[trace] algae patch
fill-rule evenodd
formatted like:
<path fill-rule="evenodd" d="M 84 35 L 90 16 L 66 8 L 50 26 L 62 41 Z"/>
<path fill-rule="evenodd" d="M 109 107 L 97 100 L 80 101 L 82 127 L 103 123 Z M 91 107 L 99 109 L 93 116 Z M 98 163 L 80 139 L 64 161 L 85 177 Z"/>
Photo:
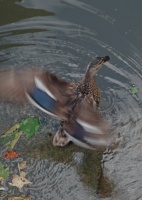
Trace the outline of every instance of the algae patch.
<path fill-rule="evenodd" d="M 94 151 L 85 149 L 74 145 L 72 143 L 64 147 L 65 148 L 59 147 L 54 147 L 52 144 L 52 135 L 49 133 L 40 138 L 40 140 L 36 136 L 32 142 L 27 145 L 25 143 L 26 147 L 26 148 L 21 149 L 20 153 L 23 157 L 28 156 L 28 158 L 37 159 L 41 159 L 45 160 L 45 159 L 59 163 L 62 163 L 70 165 L 75 167 L 77 171 L 80 176 L 80 181 L 81 181 L 87 186 L 93 189 L 94 192 L 101 195 L 105 196 L 110 196 L 111 192 L 111 183 L 108 181 L 103 181 L 102 172 L 101 162 L 102 158 L 103 150 L 98 150 Z M 75 157 L 76 154 L 80 154 L 83 155 L 80 161 L 81 162 L 76 162 Z M 110 189 L 106 190 L 106 187 Z"/>

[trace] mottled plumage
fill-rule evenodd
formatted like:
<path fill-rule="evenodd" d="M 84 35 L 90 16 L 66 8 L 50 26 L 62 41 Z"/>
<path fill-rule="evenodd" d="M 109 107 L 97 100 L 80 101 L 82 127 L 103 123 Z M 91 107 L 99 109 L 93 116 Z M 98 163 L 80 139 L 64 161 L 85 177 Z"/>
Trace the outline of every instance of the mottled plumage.
<path fill-rule="evenodd" d="M 108 136 L 108 126 L 99 113 L 100 92 L 95 79 L 95 75 L 105 62 L 111 59 L 108 56 L 104 57 L 96 57 L 93 61 L 89 63 L 85 75 L 82 80 L 77 83 L 70 83 L 59 78 L 53 74 L 47 71 L 35 69 L 34 70 L 18 71 L 0 71 L 0 91 L 1 97 L 5 99 L 5 100 L 18 101 L 22 102 L 27 100 L 35 106 L 40 109 L 44 112 L 58 118 L 61 122 L 60 129 L 55 135 L 53 141 L 53 146 L 65 146 L 70 141 L 71 141 L 80 146 L 92 149 L 102 146 L 106 146 L 108 143 L 109 134 Z"/>

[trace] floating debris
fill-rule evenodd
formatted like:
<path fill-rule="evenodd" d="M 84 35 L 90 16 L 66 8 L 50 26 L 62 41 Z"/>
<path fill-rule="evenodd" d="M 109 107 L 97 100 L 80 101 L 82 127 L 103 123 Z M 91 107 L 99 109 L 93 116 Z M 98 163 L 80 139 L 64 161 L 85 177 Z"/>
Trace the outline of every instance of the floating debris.
<path fill-rule="evenodd" d="M 14 186 L 20 189 L 21 190 L 22 189 L 24 185 L 29 184 L 33 184 L 31 182 L 24 177 L 23 178 L 20 174 L 20 176 L 16 174 L 13 174 L 12 179 L 12 183 L 8 183 L 12 186 Z"/>
<path fill-rule="evenodd" d="M 28 139 L 29 139 L 34 135 L 35 135 L 38 130 L 39 130 L 40 126 L 40 122 L 38 118 L 28 118 L 24 119 L 19 123 L 16 124 L 3 134 L 0 138 L 0 144 L 3 145 L 9 149 L 7 150 L 12 150 L 14 148 L 20 137 L 23 133 L 26 134 Z"/>
<path fill-rule="evenodd" d="M 4 167 L 3 163 L 1 161 L 0 163 L 0 178 L 1 180 L 7 178 L 9 175 L 9 167 L 5 168 Z"/>
<path fill-rule="evenodd" d="M 135 86 L 134 86 L 130 88 L 131 93 L 135 94 L 139 92 L 139 89 Z"/>

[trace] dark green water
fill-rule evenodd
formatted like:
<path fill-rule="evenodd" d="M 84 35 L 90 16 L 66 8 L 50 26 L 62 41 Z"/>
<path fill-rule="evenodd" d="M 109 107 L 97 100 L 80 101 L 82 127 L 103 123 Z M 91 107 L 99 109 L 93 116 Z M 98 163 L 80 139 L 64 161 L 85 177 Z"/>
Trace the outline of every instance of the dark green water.
<path fill-rule="evenodd" d="M 9 0 L 2 0 L 0 3 L 0 68 L 6 68 L 10 67 L 18 69 L 32 68 L 36 66 L 40 66 L 55 73 L 67 80 L 77 81 L 84 74 L 86 66 L 91 59 L 98 55 L 102 56 L 109 55 L 111 59 L 100 71 L 97 76 L 98 85 L 100 86 L 102 98 L 101 101 L 101 109 L 102 113 L 108 120 L 114 124 L 116 128 L 114 132 L 116 140 L 120 140 L 119 146 L 112 154 L 105 156 L 106 162 L 104 168 L 105 173 L 115 183 L 114 192 L 117 193 L 117 197 L 110 197 L 110 199 L 127 200 L 134 200 L 142 198 L 142 192 L 141 188 L 142 182 L 142 170 L 140 170 L 142 165 L 142 71 L 142 27 L 141 23 L 142 15 L 141 9 L 142 3 L 140 0 L 135 1 L 133 0 L 126 1 L 102 0 L 57 0 L 48 1 L 42 0 L 25 0 L 21 1 Z M 34 183 L 30 189 L 31 200 L 40 199 L 46 200 L 51 199 L 56 200 L 60 199 L 93 200 L 100 199 L 97 195 L 94 196 L 91 192 L 79 179 L 77 173 L 73 167 L 59 163 L 58 164 L 50 162 L 46 159 L 37 159 L 30 163 L 29 175 Z M 0 106 L 0 127 L 1 133 L 13 124 L 28 115 L 33 116 L 39 116 L 44 127 L 48 126 L 48 130 L 55 132 L 57 126 L 56 121 L 48 117 L 44 114 L 29 106 L 24 109 L 19 106 L 1 103 Z M 130 91 L 134 84 L 138 88 L 138 92 L 134 94 Z M 116 137 L 120 133 L 119 139 Z M 23 193 L 28 191 L 26 189 Z"/>

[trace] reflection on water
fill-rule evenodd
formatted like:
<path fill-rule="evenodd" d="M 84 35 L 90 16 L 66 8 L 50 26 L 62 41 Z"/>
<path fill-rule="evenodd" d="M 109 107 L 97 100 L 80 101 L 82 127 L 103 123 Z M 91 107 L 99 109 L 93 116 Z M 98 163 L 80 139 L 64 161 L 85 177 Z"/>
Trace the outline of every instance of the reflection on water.
<path fill-rule="evenodd" d="M 6 25 L 4 24 L 14 23 L 20 20 L 33 17 L 36 16 L 50 16 L 54 15 L 54 13 L 45 11 L 40 9 L 31 9 L 29 8 L 27 9 L 21 6 L 21 4 L 17 4 L 19 3 L 15 0 L 6 0 L 8 1 L 2 0 L 0 3 L 0 25 Z M 22 0 L 20 0 L 18 1 L 22 3 Z"/>
<path fill-rule="evenodd" d="M 74 0 L 54 1 L 51 2 L 42 0 L 4 1 L 0 2 L 0 37 L 0 67 L 12 67 L 20 69 L 39 66 L 53 72 L 67 80 L 76 81 L 83 76 L 87 63 L 97 55 L 109 55 L 111 58 L 110 63 L 106 63 L 97 76 L 97 82 L 100 87 L 102 96 L 101 101 L 101 112 L 104 117 L 115 126 L 115 130 L 113 134 L 116 136 L 116 142 L 119 141 L 119 147 L 111 154 L 105 156 L 106 161 L 104 165 L 104 170 L 109 178 L 115 183 L 115 191 L 119 199 L 140 199 L 142 195 L 141 190 L 142 175 L 140 170 L 142 163 L 141 155 L 142 151 L 141 135 L 142 125 L 142 87 L 141 89 L 142 77 L 141 40 L 142 30 L 139 22 L 141 19 L 141 2 L 137 3 L 129 0 L 129 8 L 122 0 L 117 3 L 111 0 L 106 5 L 102 1 L 94 2 L 85 0 L 81 1 Z M 29 169 L 28 178 L 32 177 L 33 184 L 30 188 L 30 192 L 32 199 L 75 199 L 84 200 L 88 198 L 93 199 L 98 199 L 98 197 L 91 194 L 91 192 L 80 180 L 75 168 L 62 163 L 57 163 L 42 159 L 33 159 L 33 161 L 29 161 Z M 20 119 L 29 115 L 39 116 L 43 126 L 43 132 L 47 129 L 54 132 L 56 131 L 57 122 L 34 108 L 28 107 L 24 108 L 15 106 L 8 104 L 0 103 L 1 116 L 0 121 L 0 128 L 2 132 Z M 130 92 L 134 84 L 138 88 L 138 92 L 134 93 Z M 130 10 L 134 15 L 130 14 Z M 25 187 L 26 193 L 28 189 Z"/>

